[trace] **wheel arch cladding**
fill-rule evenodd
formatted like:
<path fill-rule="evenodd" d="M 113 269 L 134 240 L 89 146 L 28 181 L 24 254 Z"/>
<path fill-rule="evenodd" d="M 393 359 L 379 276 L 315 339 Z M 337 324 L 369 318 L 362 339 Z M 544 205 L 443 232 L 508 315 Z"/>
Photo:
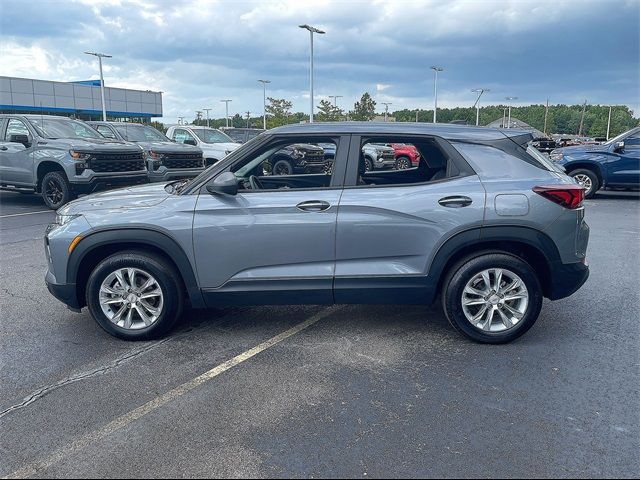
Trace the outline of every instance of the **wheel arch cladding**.
<path fill-rule="evenodd" d="M 204 302 L 196 278 L 194 270 L 187 256 L 183 250 L 174 240 L 164 233 L 148 229 L 134 228 L 124 229 L 103 230 L 91 234 L 80 241 L 70 256 L 67 265 L 67 282 L 76 284 L 76 292 L 79 303 L 84 307 L 84 288 L 91 272 L 99 262 L 111 255 L 126 250 L 138 250 L 157 254 L 163 257 L 174 265 L 180 274 L 182 282 L 191 304 L 195 308 L 204 308 Z"/>
<path fill-rule="evenodd" d="M 466 257 L 498 251 L 514 255 L 521 258 L 531 266 L 538 276 L 545 297 L 551 296 L 552 283 L 551 278 L 552 264 L 561 263 L 560 256 L 556 246 L 550 238 L 542 232 L 529 227 L 515 226 L 499 226 L 497 227 L 482 227 L 459 233 L 446 241 L 438 250 L 429 268 L 429 276 L 434 276 L 439 280 L 435 292 L 440 292 L 447 274 L 455 265 Z"/>

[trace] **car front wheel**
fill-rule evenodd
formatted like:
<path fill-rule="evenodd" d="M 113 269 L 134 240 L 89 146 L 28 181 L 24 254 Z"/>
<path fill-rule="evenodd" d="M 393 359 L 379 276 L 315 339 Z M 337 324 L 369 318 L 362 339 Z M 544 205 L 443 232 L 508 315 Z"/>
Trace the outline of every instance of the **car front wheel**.
<path fill-rule="evenodd" d="M 519 337 L 531 328 L 537 319 L 542 305 L 542 290 L 536 274 L 530 265 L 518 257 L 500 253 L 488 253 L 464 260 L 452 269 L 445 280 L 442 297 L 443 308 L 449 322 L 459 331 L 473 340 L 483 343 L 501 344 L 509 342 Z"/>
<path fill-rule="evenodd" d="M 90 275 L 86 290 L 86 300 L 90 313 L 100 326 L 111 335 L 128 340 L 143 340 L 158 337 L 165 333 L 175 324 L 182 310 L 183 296 L 178 272 L 169 262 L 158 256 L 135 251 L 115 254 L 100 262 Z"/>
<path fill-rule="evenodd" d="M 293 168 L 290 162 L 286 160 L 277 160 L 273 166 L 273 174 L 277 176 L 290 175 L 293 173 Z"/>
<path fill-rule="evenodd" d="M 56 210 L 75 198 L 72 192 L 68 181 L 64 174 L 60 172 L 54 171 L 45 174 L 42 180 L 41 188 L 43 200 L 48 208 Z"/>
<path fill-rule="evenodd" d="M 586 169 L 578 169 L 571 172 L 570 175 L 577 183 L 585 189 L 585 198 L 592 198 L 595 194 L 599 188 L 599 181 L 597 175 L 593 171 Z"/>
<path fill-rule="evenodd" d="M 396 161 L 396 165 L 395 165 L 397 170 L 402 170 L 411 168 L 412 164 L 411 165 L 411 160 L 406 156 L 399 156 Z"/>

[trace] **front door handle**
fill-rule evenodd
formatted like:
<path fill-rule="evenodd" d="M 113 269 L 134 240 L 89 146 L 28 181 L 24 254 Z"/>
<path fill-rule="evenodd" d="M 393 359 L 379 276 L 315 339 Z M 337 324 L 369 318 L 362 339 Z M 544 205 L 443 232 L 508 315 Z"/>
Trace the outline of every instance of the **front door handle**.
<path fill-rule="evenodd" d="M 313 201 L 308 201 L 302 202 L 297 205 L 297 208 L 304 211 L 317 211 L 315 212 L 323 211 L 329 209 L 331 205 L 327 202 L 323 201 L 311 200 Z"/>
<path fill-rule="evenodd" d="M 468 197 L 464 196 L 451 196 L 447 197 L 443 197 L 437 202 L 441 205 L 445 207 L 456 208 L 466 207 L 472 203 L 472 199 Z"/>

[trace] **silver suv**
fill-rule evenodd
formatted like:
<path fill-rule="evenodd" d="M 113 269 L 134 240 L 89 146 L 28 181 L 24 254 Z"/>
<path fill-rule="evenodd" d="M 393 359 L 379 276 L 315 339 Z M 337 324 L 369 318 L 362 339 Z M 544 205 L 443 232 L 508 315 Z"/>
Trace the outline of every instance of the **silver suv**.
<path fill-rule="evenodd" d="M 475 341 L 503 344 L 523 334 L 536 322 L 544 297 L 554 300 L 571 295 L 588 279 L 588 268 L 585 259 L 589 230 L 584 220 L 583 189 L 531 146 L 529 132 L 448 125 L 354 123 L 289 125 L 261 134 L 194 179 L 96 194 L 76 201 L 59 210 L 56 221 L 48 229 L 45 240 L 48 263 L 46 282 L 51 293 L 76 311 L 87 305 L 93 317 L 108 333 L 127 339 L 158 337 L 173 326 L 186 302 L 195 308 L 224 305 L 369 303 L 430 304 L 440 295 L 446 315 L 454 327 Z M 335 145 L 335 164 L 331 172 L 266 175 L 262 164 L 275 153 L 294 144 Z M 420 154 L 419 166 L 402 170 L 367 171 L 362 147 L 369 143 L 414 145 Z"/>
<path fill-rule="evenodd" d="M 89 193 L 112 186 L 132 185 L 149 182 L 142 149 L 137 145 L 104 137 L 84 122 L 60 116 L 30 115 L 0 115 L 0 189 L 14 190 L 23 193 L 41 193 L 48 208 L 57 209 L 79 194 Z"/>

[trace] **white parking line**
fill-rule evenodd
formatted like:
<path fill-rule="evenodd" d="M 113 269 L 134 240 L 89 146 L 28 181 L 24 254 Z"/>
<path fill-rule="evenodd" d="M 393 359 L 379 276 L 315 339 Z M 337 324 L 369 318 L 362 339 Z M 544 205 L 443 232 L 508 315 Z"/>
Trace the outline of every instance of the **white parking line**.
<path fill-rule="evenodd" d="M 155 398 L 135 409 L 115 419 L 104 426 L 85 435 L 55 451 L 52 455 L 40 461 L 35 461 L 2 478 L 24 478 L 32 476 L 53 465 L 67 457 L 108 436 L 175 399 L 183 395 L 232 368 L 242 363 L 269 348 L 298 333 L 343 307 L 328 307 L 305 321 L 240 354 L 183 384 Z"/>
<path fill-rule="evenodd" d="M 45 211 L 38 211 L 34 212 L 18 213 L 14 214 L 0 215 L 0 219 L 5 218 L 23 216 L 39 214 L 46 213 L 56 213 L 52 210 L 47 210 Z"/>

